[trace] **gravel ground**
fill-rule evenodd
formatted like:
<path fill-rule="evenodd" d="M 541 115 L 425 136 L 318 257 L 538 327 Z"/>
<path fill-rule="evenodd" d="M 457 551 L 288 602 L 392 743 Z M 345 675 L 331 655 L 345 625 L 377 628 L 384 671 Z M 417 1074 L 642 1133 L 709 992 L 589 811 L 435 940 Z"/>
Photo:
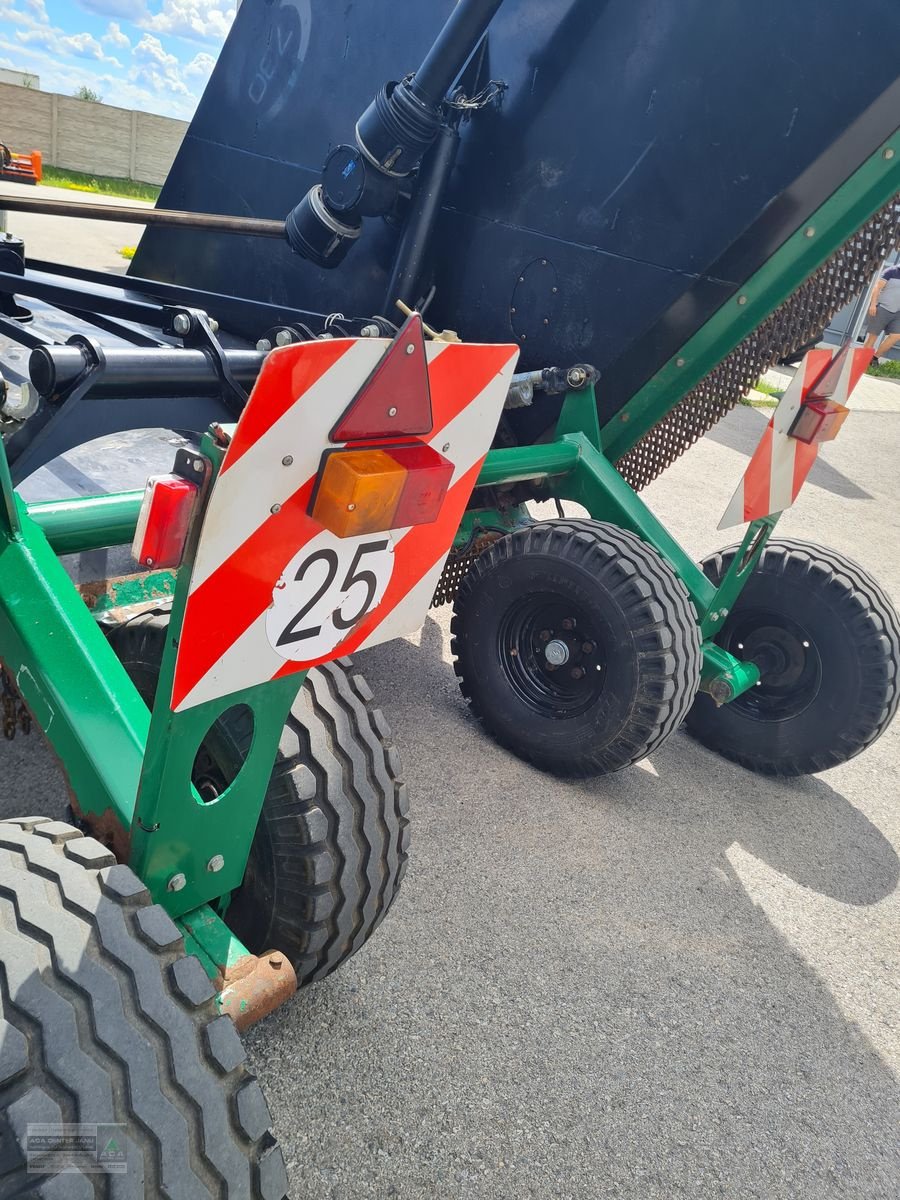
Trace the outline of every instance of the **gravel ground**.
<path fill-rule="evenodd" d="M 610 778 L 575 784 L 545 777 L 494 747 L 466 714 L 448 664 L 448 613 L 442 608 L 415 638 L 369 651 L 362 663 L 402 749 L 415 820 L 411 868 L 394 910 L 371 943 L 335 976 L 309 989 L 249 1034 L 247 1045 L 264 1082 L 297 1197 L 629 1198 L 714 1197 L 875 1200 L 900 1196 L 897 1005 L 900 722 L 862 757 L 821 777 L 782 782 L 756 778 L 676 734 L 648 763 Z M 785 532 L 817 539 L 857 556 L 900 600 L 900 414 L 855 412 L 784 525 Z M 714 528 L 768 415 L 740 408 L 644 494 L 692 553 L 701 555 L 726 540 Z M 3 811 L 61 811 L 61 778 L 36 737 L 0 746 Z"/>

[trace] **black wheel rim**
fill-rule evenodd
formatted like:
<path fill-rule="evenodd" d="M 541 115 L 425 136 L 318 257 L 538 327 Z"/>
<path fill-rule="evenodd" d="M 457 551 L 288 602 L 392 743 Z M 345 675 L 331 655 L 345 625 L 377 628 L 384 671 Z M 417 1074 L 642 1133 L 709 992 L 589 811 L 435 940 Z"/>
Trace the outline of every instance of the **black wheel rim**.
<path fill-rule="evenodd" d="M 551 593 L 539 593 L 513 601 L 507 610 L 498 629 L 498 660 L 513 693 L 532 711 L 547 718 L 561 720 L 573 718 L 585 712 L 597 701 L 605 686 L 607 661 L 597 622 L 579 606 Z"/>
<path fill-rule="evenodd" d="M 759 668 L 761 677 L 759 683 L 730 702 L 729 706 L 752 719 L 771 722 L 787 721 L 797 717 L 811 705 L 819 694 L 822 682 L 822 660 L 814 640 L 801 623 L 783 614 L 762 609 L 736 611 L 729 619 L 719 639 L 720 644 L 738 659 L 755 662 Z"/>

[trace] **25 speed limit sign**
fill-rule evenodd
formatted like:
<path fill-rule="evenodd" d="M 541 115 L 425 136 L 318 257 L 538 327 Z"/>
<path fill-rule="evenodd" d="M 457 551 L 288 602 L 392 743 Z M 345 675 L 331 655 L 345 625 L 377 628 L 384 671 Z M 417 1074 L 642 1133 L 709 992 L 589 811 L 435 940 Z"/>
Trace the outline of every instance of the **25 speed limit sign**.
<path fill-rule="evenodd" d="M 171 704 L 177 712 L 418 629 L 425 619 L 441 570 L 497 425 L 517 355 L 516 346 L 429 342 L 425 347 L 432 428 L 405 442 L 432 448 L 453 466 L 449 486 L 435 521 L 355 536 L 338 537 L 309 513 L 324 452 L 349 446 L 331 437 L 354 397 L 359 395 L 393 343 L 380 339 L 334 339 L 282 347 L 269 354 L 235 431 L 207 506 L 193 567 L 177 659 Z"/>

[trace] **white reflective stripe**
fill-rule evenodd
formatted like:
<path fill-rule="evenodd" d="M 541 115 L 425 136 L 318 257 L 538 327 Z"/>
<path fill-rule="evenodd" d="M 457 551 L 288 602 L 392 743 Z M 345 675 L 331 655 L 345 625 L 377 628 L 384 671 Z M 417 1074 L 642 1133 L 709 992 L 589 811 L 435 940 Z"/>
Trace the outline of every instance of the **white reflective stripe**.
<path fill-rule="evenodd" d="M 794 439 L 774 433 L 772 437 L 769 503 L 768 514 L 784 511 L 792 505 L 794 499 L 793 492 L 793 484 L 796 448 L 797 444 Z"/>
<path fill-rule="evenodd" d="M 446 556 L 445 554 L 385 617 L 360 644 L 359 649 L 364 649 L 390 640 L 396 637 L 415 632 L 423 623 L 423 612 L 426 616 L 442 572 Z"/>
<path fill-rule="evenodd" d="M 328 444 L 328 435 L 336 420 L 371 372 L 383 352 L 385 344 L 379 340 L 360 339 L 341 358 L 244 453 L 240 459 L 217 479 L 204 521 L 191 581 L 192 593 L 265 522 L 274 504 L 283 504 L 317 471 L 323 450 Z M 286 468 L 281 461 L 289 453 L 294 461 Z"/>
<path fill-rule="evenodd" d="M 260 681 L 272 678 L 285 662 L 270 646 L 266 636 L 266 610 L 230 645 L 228 649 L 182 700 L 174 711 L 180 712 L 212 699 L 233 693 Z"/>
<path fill-rule="evenodd" d="M 742 476 L 741 480 L 724 513 L 718 525 L 718 529 L 724 529 L 745 522 L 744 514 L 745 476 Z"/>

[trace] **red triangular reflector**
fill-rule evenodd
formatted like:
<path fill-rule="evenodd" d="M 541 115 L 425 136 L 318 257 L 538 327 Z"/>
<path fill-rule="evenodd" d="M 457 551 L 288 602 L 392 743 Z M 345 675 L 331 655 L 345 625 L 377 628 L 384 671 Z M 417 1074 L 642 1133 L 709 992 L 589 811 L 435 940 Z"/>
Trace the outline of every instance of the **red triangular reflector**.
<path fill-rule="evenodd" d="M 385 437 L 429 434 L 434 426 L 422 318 L 415 312 L 406 321 L 367 380 L 336 425 L 330 439 L 335 443 Z"/>

